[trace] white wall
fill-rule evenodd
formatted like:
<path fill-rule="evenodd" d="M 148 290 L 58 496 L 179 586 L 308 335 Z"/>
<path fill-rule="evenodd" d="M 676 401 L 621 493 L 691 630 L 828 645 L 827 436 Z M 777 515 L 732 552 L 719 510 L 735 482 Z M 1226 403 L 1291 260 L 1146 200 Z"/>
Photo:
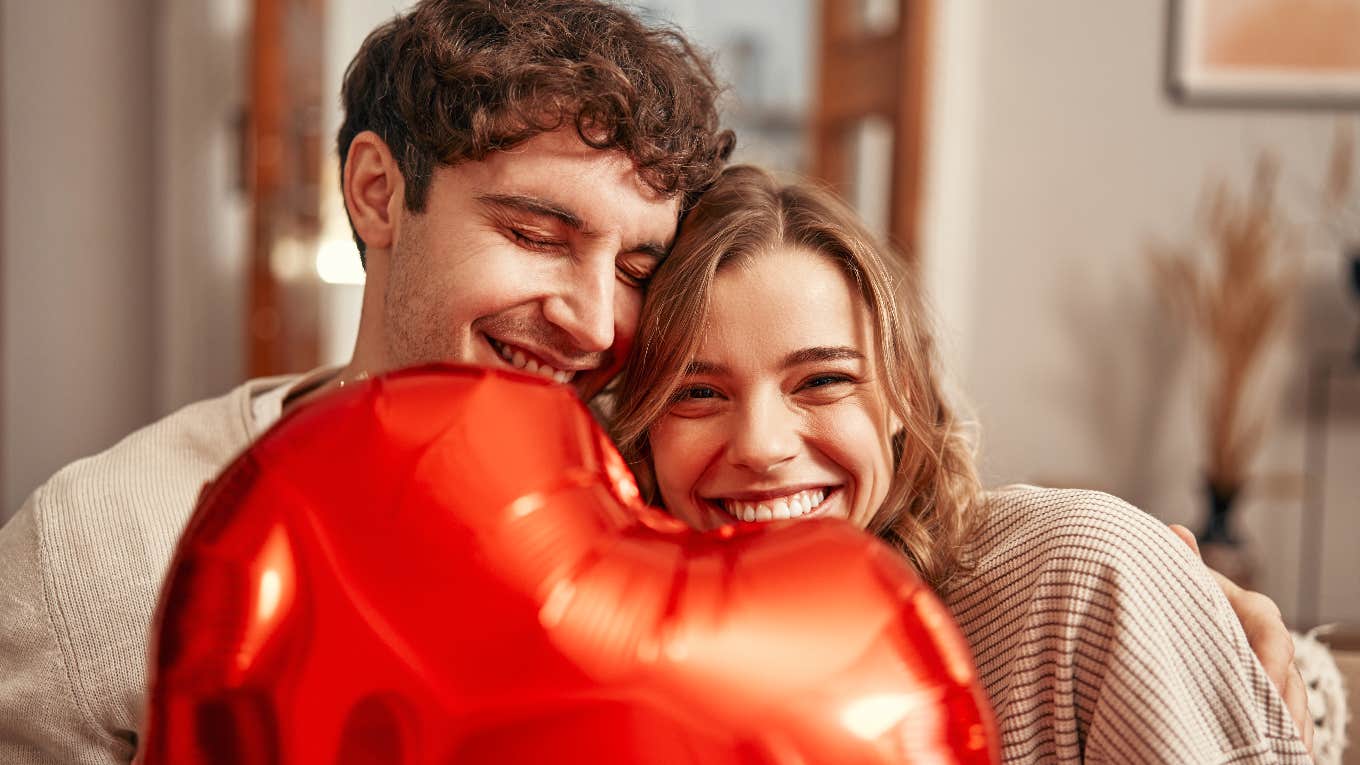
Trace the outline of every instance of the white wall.
<path fill-rule="evenodd" d="M 62 465 L 110 446 L 125 434 L 187 403 L 225 392 L 244 378 L 248 201 L 241 187 L 238 119 L 248 95 L 249 0 L 131 0 L 114 4 L 71 0 L 0 0 L 3 66 L 3 225 L 0 366 L 3 374 L 0 440 L 0 523 L 8 517 L 35 487 Z M 408 3 L 384 0 L 334 0 L 327 15 L 327 136 L 338 128 L 340 75 L 368 32 Z M 324 297 L 327 360 L 335 362 L 347 357 L 357 324 L 359 287 L 328 287 Z M 341 238 L 349 237 L 337 193 L 326 210 Z M 334 146 L 328 138 L 324 168 L 334 174 Z"/>
<path fill-rule="evenodd" d="M 248 0 L 131 0 L 92 4 L 83 0 L 3 1 L 3 6 L 3 192 L 3 406 L 0 436 L 1 522 L 14 511 L 32 490 L 63 464 L 105 448 L 133 430 L 186 403 L 226 391 L 243 377 L 244 340 L 241 330 L 245 291 L 246 201 L 238 186 L 239 155 L 235 121 L 244 99 Z"/>
<path fill-rule="evenodd" d="M 152 126 L 154 67 L 150 0 L 96 3 L 71 0 L 7 1 L 0 5 L 3 66 L 3 285 L 3 399 L 0 480 L 4 481 L 0 520 L 12 513 L 31 489 L 68 459 L 101 449 L 152 417 L 155 405 L 153 380 L 156 356 L 153 185 L 156 153 Z"/>
<path fill-rule="evenodd" d="M 160 333 L 156 373 L 157 413 L 166 413 L 195 400 L 220 395 L 245 377 L 246 339 L 243 332 L 247 288 L 246 271 L 249 240 L 248 195 L 243 185 L 240 121 L 248 96 L 249 0 L 178 0 L 158 3 L 154 26 L 162 66 L 156 70 L 157 167 L 155 197 L 158 221 L 156 242 L 159 283 L 157 321 Z"/>
<path fill-rule="evenodd" d="M 1169 103 L 1162 86 L 1166 3 L 1041 0 L 1023 3 L 953 0 L 938 5 L 924 252 L 951 349 L 983 426 L 983 464 L 989 483 L 1024 481 L 1088 486 L 1115 492 L 1169 521 L 1194 523 L 1199 516 L 1200 428 L 1183 334 L 1157 301 L 1140 247 L 1149 235 L 1187 236 L 1203 180 L 1214 172 L 1243 181 L 1258 149 L 1271 149 L 1284 161 L 1283 202 L 1300 223 L 1312 221 L 1336 115 L 1317 111 L 1210 110 Z M 1353 343 L 1355 324 L 1339 278 L 1339 255 L 1315 239 L 1304 252 L 1308 274 L 1300 325 L 1274 369 L 1286 386 L 1273 440 L 1258 464 L 1262 477 L 1244 506 L 1244 527 L 1263 563 L 1257 584 L 1292 614 L 1296 596 L 1303 466 L 1302 414 L 1305 359 L 1317 349 Z M 1360 539 L 1360 525 L 1354 520 L 1360 486 L 1331 468 L 1328 569 L 1322 617 L 1360 619 L 1359 577 L 1351 550 Z"/>

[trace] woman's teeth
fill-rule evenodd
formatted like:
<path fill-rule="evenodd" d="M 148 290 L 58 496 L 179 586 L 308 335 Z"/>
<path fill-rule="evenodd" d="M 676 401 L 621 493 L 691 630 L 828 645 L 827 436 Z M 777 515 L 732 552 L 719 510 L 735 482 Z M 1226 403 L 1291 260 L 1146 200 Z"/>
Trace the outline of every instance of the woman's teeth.
<path fill-rule="evenodd" d="M 758 502 L 747 502 L 735 500 L 721 500 L 723 507 L 728 513 L 743 521 L 756 522 L 797 518 L 806 514 L 817 508 L 825 500 L 826 490 L 820 489 L 802 491 L 792 495 Z"/>
<path fill-rule="evenodd" d="M 509 346 L 493 341 L 492 346 L 500 356 L 515 368 L 548 379 L 561 383 L 569 383 L 574 373 L 570 371 L 558 370 L 548 365 L 527 357 L 520 350 L 512 350 Z"/>

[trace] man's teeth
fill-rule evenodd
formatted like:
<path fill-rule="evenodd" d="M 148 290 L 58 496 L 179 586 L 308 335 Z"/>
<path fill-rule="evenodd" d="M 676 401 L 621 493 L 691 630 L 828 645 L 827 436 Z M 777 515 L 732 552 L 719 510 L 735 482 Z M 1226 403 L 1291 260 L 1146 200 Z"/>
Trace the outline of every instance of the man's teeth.
<path fill-rule="evenodd" d="M 728 513 L 741 520 L 748 522 L 758 522 L 796 518 L 804 515 L 815 509 L 824 501 L 827 493 L 824 489 L 802 491 L 792 495 L 759 502 L 746 502 L 735 500 L 723 500 L 722 504 Z"/>
<path fill-rule="evenodd" d="M 522 351 L 512 349 L 504 344 L 497 343 L 493 346 L 500 356 L 516 368 L 560 383 L 569 383 L 574 373 L 570 371 L 558 370 L 548 365 L 526 357 Z"/>

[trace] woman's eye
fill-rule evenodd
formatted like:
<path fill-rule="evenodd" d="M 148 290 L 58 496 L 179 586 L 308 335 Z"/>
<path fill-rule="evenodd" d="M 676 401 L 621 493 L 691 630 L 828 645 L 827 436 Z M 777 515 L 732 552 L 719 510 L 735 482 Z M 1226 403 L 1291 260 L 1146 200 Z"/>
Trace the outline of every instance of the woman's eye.
<path fill-rule="evenodd" d="M 805 388 L 822 388 L 842 383 L 847 383 L 852 382 L 852 379 L 844 375 L 828 374 L 814 376 L 808 379 L 803 386 Z"/>
<path fill-rule="evenodd" d="M 723 397 L 719 391 L 706 385 L 689 385 L 679 389 L 671 396 L 669 411 L 671 415 L 683 418 L 697 418 L 707 416 L 719 412 L 723 404 Z"/>
<path fill-rule="evenodd" d="M 823 373 L 809 376 L 795 391 L 809 401 L 815 403 L 831 403 L 839 400 L 852 393 L 855 389 L 856 378 L 845 374 Z"/>
<path fill-rule="evenodd" d="M 678 390 L 673 399 L 678 402 L 689 400 L 702 400 L 716 398 L 717 392 L 706 386 L 691 386 Z"/>

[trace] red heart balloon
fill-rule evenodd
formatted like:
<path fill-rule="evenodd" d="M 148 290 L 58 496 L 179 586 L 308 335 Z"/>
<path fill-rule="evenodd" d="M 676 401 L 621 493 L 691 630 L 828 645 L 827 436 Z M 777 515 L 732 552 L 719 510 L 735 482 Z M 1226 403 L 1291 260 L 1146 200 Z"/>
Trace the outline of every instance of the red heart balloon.
<path fill-rule="evenodd" d="M 942 605 L 891 549 L 839 520 L 740 525 L 702 534 L 643 504 L 622 459 L 568 388 L 516 374 L 463 367 L 435 367 L 392 374 L 322 400 L 285 418 L 207 488 L 176 552 L 158 611 L 145 763 L 368 763 L 645 762 L 670 763 L 980 763 L 996 761 L 996 731 L 964 642 Z"/>

